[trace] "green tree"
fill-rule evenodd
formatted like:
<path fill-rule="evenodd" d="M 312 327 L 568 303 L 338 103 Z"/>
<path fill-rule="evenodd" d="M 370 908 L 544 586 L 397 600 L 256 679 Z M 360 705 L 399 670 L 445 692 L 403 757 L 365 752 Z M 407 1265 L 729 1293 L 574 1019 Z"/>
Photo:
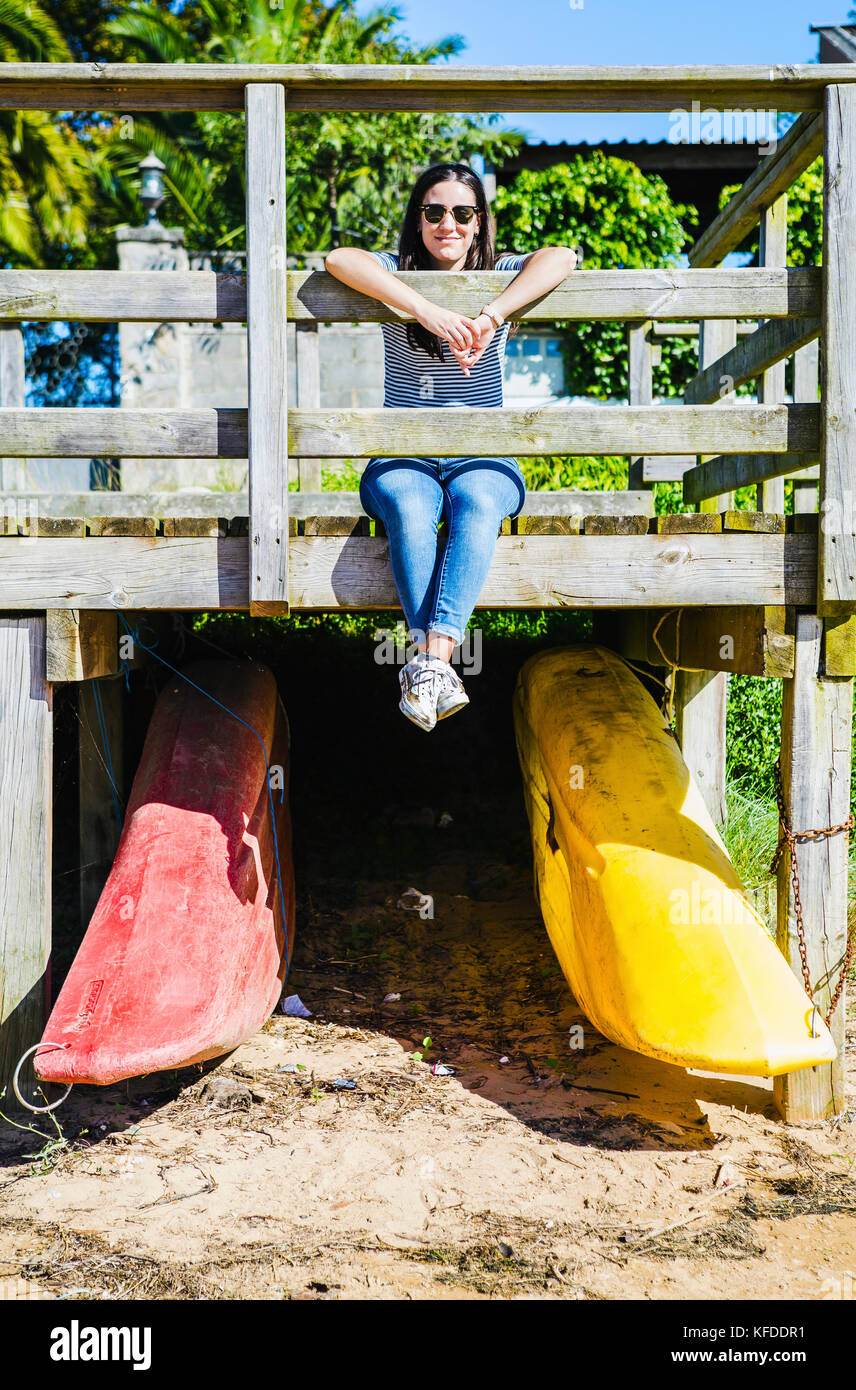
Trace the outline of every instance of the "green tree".
<path fill-rule="evenodd" d="M 522 169 L 508 185 L 497 189 L 496 209 L 499 245 L 508 250 L 529 251 L 546 244 L 583 245 L 585 268 L 648 268 L 675 265 L 684 246 L 691 240 L 689 230 L 698 221 L 694 207 L 673 203 L 662 177 L 643 174 L 633 163 L 595 151 L 588 158 L 578 154 L 571 162 L 536 171 Z M 568 391 L 601 399 L 628 395 L 628 361 L 626 327 L 622 323 L 557 323 L 565 338 Z M 691 343 L 666 340 L 654 389 L 661 395 L 677 395 L 695 366 L 695 349 Z"/>
<path fill-rule="evenodd" d="M 87 154 L 68 122 L 53 112 L 0 110 L 0 259 L 6 266 L 60 264 L 85 242 L 91 205 L 91 181 Z M 0 62 L 68 62 L 70 53 L 56 22 L 32 0 L 2 0 L 0 7 Z"/>
<path fill-rule="evenodd" d="M 291 252 L 322 250 L 346 242 L 384 248 L 393 242 L 414 174 L 436 153 L 458 157 L 478 151 L 495 160 L 514 150 L 522 137 L 493 129 L 497 119 L 386 113 L 293 112 L 287 114 L 288 168 L 287 235 Z M 185 10 L 175 13 L 151 2 L 125 7 L 103 27 L 128 56 L 144 62 L 221 62 L 428 63 L 457 53 L 464 43 L 457 35 L 417 48 L 392 30 L 402 17 L 397 9 L 385 6 L 364 17 L 357 16 L 352 0 L 285 0 L 273 7 L 268 0 L 248 0 L 238 9 L 227 0 L 198 0 L 194 27 L 189 29 Z M 189 247 L 241 246 L 244 238 L 244 118 L 226 112 L 164 113 L 114 120 L 109 131 L 100 137 L 102 190 L 106 197 L 111 179 L 120 205 L 134 187 L 136 164 L 151 148 L 164 161 L 171 204 L 162 215 L 184 222 Z"/>
<path fill-rule="evenodd" d="M 823 196 L 823 159 L 819 156 L 799 177 L 789 189 L 787 195 L 788 253 L 787 264 L 794 267 L 820 265 L 822 260 Z M 757 224 L 737 250 L 757 258 L 759 247 L 759 230 Z M 721 210 L 741 187 L 735 184 L 722 188 L 718 205 Z"/>

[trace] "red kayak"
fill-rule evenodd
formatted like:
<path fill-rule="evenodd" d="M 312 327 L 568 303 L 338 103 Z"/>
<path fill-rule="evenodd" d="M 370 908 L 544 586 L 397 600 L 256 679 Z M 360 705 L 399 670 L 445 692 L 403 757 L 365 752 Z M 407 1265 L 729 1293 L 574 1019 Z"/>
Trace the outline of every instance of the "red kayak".
<path fill-rule="evenodd" d="M 55 1004 L 34 1060 L 37 1075 L 46 1082 L 108 1084 L 127 1078 L 198 1062 L 226 1053 L 257 1031 L 278 1002 L 294 935 L 294 901 L 288 785 L 289 731 L 272 672 L 259 664 L 212 661 L 189 665 L 185 674 L 227 709 L 223 709 L 175 675 L 158 698 L 135 779 L 114 864 L 78 953 Z M 270 795 L 266 759 L 273 771 Z"/>

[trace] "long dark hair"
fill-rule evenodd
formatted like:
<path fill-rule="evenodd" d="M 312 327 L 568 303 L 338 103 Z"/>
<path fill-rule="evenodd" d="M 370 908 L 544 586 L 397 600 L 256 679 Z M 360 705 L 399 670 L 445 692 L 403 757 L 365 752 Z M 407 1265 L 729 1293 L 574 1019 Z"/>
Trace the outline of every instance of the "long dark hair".
<path fill-rule="evenodd" d="M 479 177 L 469 165 L 451 162 L 436 164 L 426 169 L 418 178 L 411 192 L 400 235 L 398 253 L 398 268 L 402 271 L 433 269 L 430 258 L 421 236 L 421 208 L 428 190 L 436 184 L 448 181 L 457 181 L 467 186 L 474 193 L 477 211 L 480 215 L 479 229 L 469 248 L 463 270 L 493 270 L 496 258 L 490 212 L 484 188 Z M 440 339 L 419 324 L 409 324 L 407 328 L 408 341 L 412 347 L 420 347 L 433 356 L 443 359 L 443 347 Z"/>

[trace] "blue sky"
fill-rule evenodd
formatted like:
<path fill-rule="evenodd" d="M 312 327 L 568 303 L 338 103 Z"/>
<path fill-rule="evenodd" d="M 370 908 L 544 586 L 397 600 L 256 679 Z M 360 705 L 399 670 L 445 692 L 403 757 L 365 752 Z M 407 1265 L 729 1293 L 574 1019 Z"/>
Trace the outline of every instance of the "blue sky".
<path fill-rule="evenodd" d="M 419 44 L 454 33 L 462 34 L 468 43 L 454 64 L 568 64 L 686 64 L 803 63 L 816 60 L 819 36 L 809 33 L 809 25 L 846 23 L 852 0 L 695 0 L 582 0 L 582 8 L 571 8 L 571 0 L 394 0 L 403 17 L 399 30 Z M 508 114 L 508 122 L 531 133 L 532 139 L 552 142 L 666 138 L 667 115 L 604 115 Z M 376 7 L 370 0 L 358 0 L 358 11 L 364 15 Z"/>

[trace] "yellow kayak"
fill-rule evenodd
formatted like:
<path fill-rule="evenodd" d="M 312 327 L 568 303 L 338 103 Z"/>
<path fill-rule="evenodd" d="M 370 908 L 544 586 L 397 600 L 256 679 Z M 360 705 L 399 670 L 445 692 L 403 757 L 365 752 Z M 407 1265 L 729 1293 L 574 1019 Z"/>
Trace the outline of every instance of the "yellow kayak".
<path fill-rule="evenodd" d="M 812 1005 L 748 898 L 664 717 L 639 680 L 617 655 L 598 646 L 580 645 L 540 652 L 521 668 L 514 693 L 515 732 L 533 844 L 536 893 L 550 939 L 572 992 L 595 1028 L 622 1046 L 672 1063 L 711 1071 L 770 1076 L 832 1060 L 837 1054 L 829 1031 L 816 1013 L 812 1037 Z"/>

